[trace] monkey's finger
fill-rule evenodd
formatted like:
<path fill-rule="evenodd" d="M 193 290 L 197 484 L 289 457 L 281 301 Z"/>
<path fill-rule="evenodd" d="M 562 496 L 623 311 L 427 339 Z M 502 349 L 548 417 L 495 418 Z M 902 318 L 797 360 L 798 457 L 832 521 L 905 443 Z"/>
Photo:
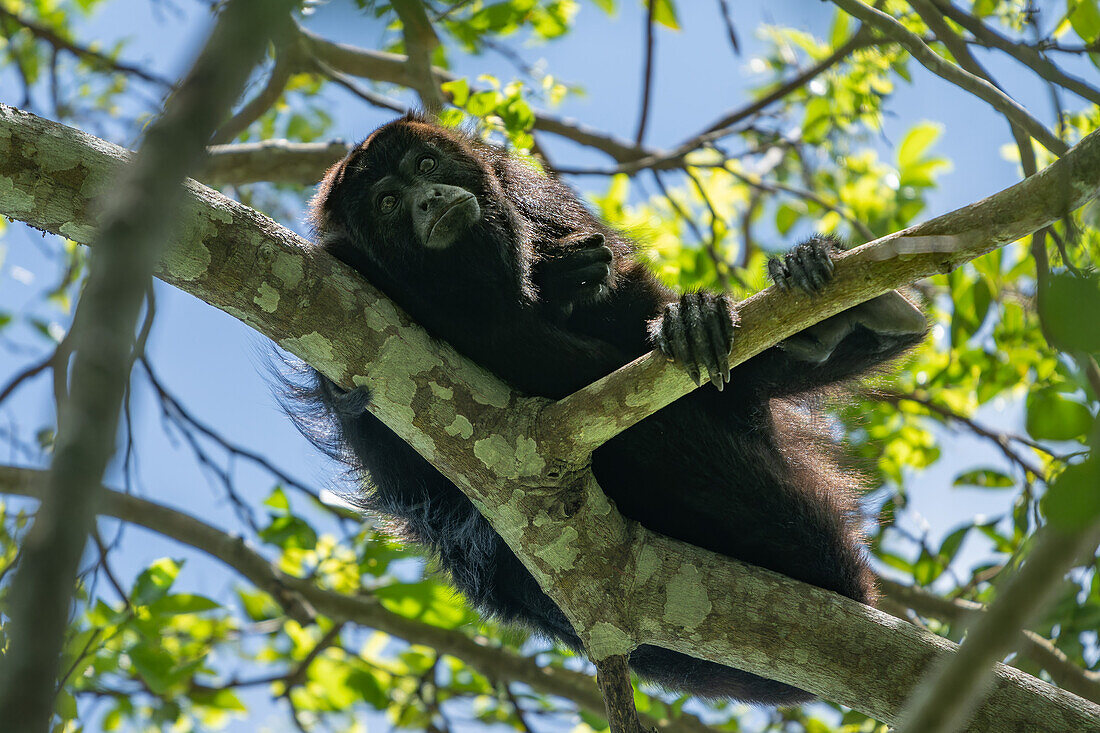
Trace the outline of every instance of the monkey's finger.
<path fill-rule="evenodd" d="M 770 257 L 767 264 L 769 275 L 773 282 L 782 290 L 789 290 L 789 284 L 787 281 L 787 272 L 781 260 L 777 257 Z"/>
<path fill-rule="evenodd" d="M 569 284 L 578 287 L 586 284 L 596 286 L 606 281 L 610 275 L 610 267 L 605 263 L 597 263 L 571 271 L 567 276 L 562 278 Z"/>
<path fill-rule="evenodd" d="M 786 266 L 791 275 L 791 278 L 796 285 L 805 292 L 813 294 L 815 288 L 799 257 L 794 252 L 786 258 Z"/>
<path fill-rule="evenodd" d="M 816 246 L 812 248 L 812 262 L 815 269 L 824 286 L 831 280 L 834 268 L 829 249 L 824 243 L 818 242 Z"/>
<path fill-rule="evenodd" d="M 835 266 L 833 260 L 833 253 L 834 249 L 829 243 L 822 241 L 819 247 L 814 249 L 818 259 L 822 264 L 824 270 L 830 278 L 835 270 Z"/>
<path fill-rule="evenodd" d="M 683 302 L 675 303 L 666 306 L 662 323 L 662 333 L 665 343 L 662 350 L 685 368 L 694 381 L 699 384 L 698 370 L 693 360 L 683 318 Z"/>
<path fill-rule="evenodd" d="M 711 374 L 711 382 L 719 391 L 723 390 L 725 382 L 725 375 L 728 371 L 728 351 L 724 351 L 724 341 L 721 331 L 720 320 L 724 315 L 716 309 L 718 303 L 714 302 L 713 307 L 705 318 L 709 349 L 708 369 Z"/>
<path fill-rule="evenodd" d="M 790 256 L 796 259 L 804 274 L 813 292 L 821 292 L 827 283 L 828 277 L 818 257 L 821 244 L 815 240 L 811 241 L 798 246 Z"/>
<path fill-rule="evenodd" d="M 735 336 L 736 318 L 728 295 L 724 294 L 718 296 L 717 302 L 721 312 L 721 317 L 718 322 L 722 339 L 722 344 L 724 352 L 723 371 L 724 382 L 729 383 L 731 379 L 731 369 L 729 365 L 729 355 L 732 351 Z"/>
<path fill-rule="evenodd" d="M 690 357 L 692 379 L 701 386 L 701 380 L 699 366 L 704 365 L 712 379 L 716 376 L 708 354 L 708 339 L 703 308 L 703 292 L 683 294 L 681 301 L 682 307 L 681 311 L 691 352 Z"/>

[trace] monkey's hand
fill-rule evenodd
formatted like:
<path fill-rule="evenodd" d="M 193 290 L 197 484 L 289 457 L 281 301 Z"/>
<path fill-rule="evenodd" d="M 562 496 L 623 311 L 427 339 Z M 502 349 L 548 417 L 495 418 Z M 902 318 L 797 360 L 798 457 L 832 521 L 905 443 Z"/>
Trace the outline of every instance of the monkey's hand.
<path fill-rule="evenodd" d="M 813 364 L 822 364 L 832 357 L 839 344 L 859 327 L 866 329 L 877 337 L 881 353 L 877 361 L 885 360 L 889 353 L 898 353 L 903 348 L 919 341 L 926 329 L 925 319 L 919 307 L 897 291 L 891 291 L 828 318 L 784 340 L 777 346 L 796 359 Z M 832 257 L 843 249 L 838 239 L 832 237 L 815 236 L 795 247 L 782 258 L 772 257 L 768 263 L 769 274 L 778 287 L 784 290 L 798 289 L 812 296 L 821 293 L 833 277 L 834 268 Z"/>
<path fill-rule="evenodd" d="M 701 366 L 709 376 L 712 384 L 721 392 L 730 379 L 729 355 L 732 349 L 737 317 L 727 296 L 700 291 L 683 294 L 678 302 L 667 304 L 659 317 L 651 321 L 649 327 L 652 341 L 666 356 L 684 366 L 697 385 L 701 384 Z"/>
<path fill-rule="evenodd" d="M 795 247 L 781 259 L 777 257 L 770 258 L 768 262 L 769 275 L 778 287 L 783 290 L 789 290 L 796 287 L 811 295 L 820 293 L 833 276 L 834 269 L 832 254 L 840 251 L 837 241 L 831 238 L 816 236 Z"/>
<path fill-rule="evenodd" d="M 576 235 L 563 243 L 564 254 L 543 259 L 535 264 L 531 278 L 538 289 L 542 301 L 555 307 L 565 316 L 570 315 L 576 306 L 597 301 L 608 294 L 613 280 L 612 264 L 613 252 L 606 244 L 602 233 Z"/>

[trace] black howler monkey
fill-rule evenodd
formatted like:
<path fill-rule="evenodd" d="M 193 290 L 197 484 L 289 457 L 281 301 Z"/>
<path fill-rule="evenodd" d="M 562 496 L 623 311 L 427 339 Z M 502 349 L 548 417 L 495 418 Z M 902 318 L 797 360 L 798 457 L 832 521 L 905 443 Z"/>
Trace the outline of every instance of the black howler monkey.
<path fill-rule="evenodd" d="M 727 298 L 700 291 L 678 296 L 661 285 L 633 255 L 634 244 L 591 214 L 567 186 L 490 144 L 412 116 L 379 128 L 327 173 L 312 204 L 318 245 L 362 273 L 432 333 L 525 393 L 559 399 L 656 347 L 684 365 L 698 382 L 706 374 L 717 389 L 695 390 L 595 450 L 592 467 L 599 483 L 623 514 L 660 533 L 868 602 L 874 598 L 872 579 L 864 558 L 853 487 L 858 481 L 836 468 L 829 441 L 799 402 L 815 389 L 854 377 L 920 341 L 926 325 L 920 311 L 897 293 L 887 294 L 824 321 L 730 371 L 726 365 L 734 334 L 734 316 Z M 400 520 L 408 537 L 429 547 L 463 593 L 483 611 L 530 627 L 579 651 L 581 643 L 564 616 L 462 492 L 369 412 L 364 391 L 345 392 L 319 375 L 304 397 L 319 405 L 329 432 L 312 436 L 370 475 L 363 505 Z M 701 696 L 770 704 L 802 702 L 811 696 L 788 685 L 653 646 L 641 646 L 629 661 L 642 678 Z M 831 279 L 834 240 L 813 237 L 768 266 L 777 285 L 817 291 Z"/>

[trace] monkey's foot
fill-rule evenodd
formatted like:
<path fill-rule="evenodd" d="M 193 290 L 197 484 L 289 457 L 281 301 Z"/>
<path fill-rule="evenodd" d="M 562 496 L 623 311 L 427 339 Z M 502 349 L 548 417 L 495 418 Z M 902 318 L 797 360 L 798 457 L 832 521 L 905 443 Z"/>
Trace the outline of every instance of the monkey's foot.
<path fill-rule="evenodd" d="M 566 254 L 536 263 L 533 279 L 543 300 L 561 307 L 569 313 L 575 305 L 594 301 L 606 295 L 611 286 L 613 252 L 606 244 L 602 233 L 579 235 L 566 245 L 568 250 Z"/>
<path fill-rule="evenodd" d="M 682 294 L 680 301 L 666 305 L 660 317 L 651 322 L 651 335 L 656 346 L 667 356 L 683 365 L 697 385 L 701 384 L 700 367 L 706 370 L 713 385 L 720 391 L 730 380 L 729 356 L 733 345 L 736 316 L 727 296 L 701 291 Z"/>
<path fill-rule="evenodd" d="M 333 408 L 339 415 L 349 417 L 357 417 L 365 413 L 371 400 L 370 389 L 364 386 L 359 386 L 352 390 L 345 390 L 326 379 L 324 384 Z"/>
<path fill-rule="evenodd" d="M 781 259 L 777 257 L 770 258 L 768 262 L 769 277 L 783 290 L 789 290 L 794 286 L 811 295 L 820 293 L 831 279 L 834 269 L 831 255 L 839 249 L 836 239 L 829 237 L 815 236 L 796 246 Z"/>

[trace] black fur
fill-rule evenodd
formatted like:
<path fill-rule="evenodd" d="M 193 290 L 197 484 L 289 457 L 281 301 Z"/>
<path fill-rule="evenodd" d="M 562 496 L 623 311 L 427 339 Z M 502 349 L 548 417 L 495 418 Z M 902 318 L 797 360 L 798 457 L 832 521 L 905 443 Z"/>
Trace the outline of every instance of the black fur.
<path fill-rule="evenodd" d="M 526 393 L 559 399 L 652 349 L 665 329 L 680 298 L 660 284 L 633 255 L 634 244 L 593 216 L 565 185 L 502 151 L 475 139 L 409 116 L 380 128 L 326 175 L 312 206 L 318 244 L 362 273 L 429 331 Z M 873 580 L 864 559 L 854 495 L 859 480 L 838 470 L 825 429 L 815 424 L 804 397 L 821 387 L 854 377 L 918 342 L 922 333 L 877 333 L 853 318 L 827 350 L 773 348 L 733 370 L 723 392 L 704 387 L 672 404 L 600 447 L 593 456 L 594 475 L 622 513 L 654 531 L 771 569 L 863 602 L 874 601 Z M 311 435 L 370 476 L 362 501 L 370 510 L 399 519 L 408 538 L 428 546 L 473 604 L 507 621 L 520 622 L 579 651 L 580 643 L 569 623 L 463 493 L 366 410 L 365 394 L 344 392 L 318 375 L 315 388 L 298 411 Z M 789 705 L 810 699 L 809 694 L 788 685 L 659 648 L 643 645 L 630 658 L 641 678 L 709 698 Z M 388 174 L 390 186 L 424 186 L 436 181 L 475 193 L 482 217 L 445 249 L 426 249 L 417 238 L 407 210 L 379 215 L 377 181 Z M 698 335 L 733 333 L 728 304 L 707 295 L 704 318 L 681 324 Z M 430 174 L 400 173 L 409 150 L 427 151 L 439 161 Z M 714 366 L 701 356 L 704 374 Z M 830 243 L 815 239 L 816 250 Z"/>

